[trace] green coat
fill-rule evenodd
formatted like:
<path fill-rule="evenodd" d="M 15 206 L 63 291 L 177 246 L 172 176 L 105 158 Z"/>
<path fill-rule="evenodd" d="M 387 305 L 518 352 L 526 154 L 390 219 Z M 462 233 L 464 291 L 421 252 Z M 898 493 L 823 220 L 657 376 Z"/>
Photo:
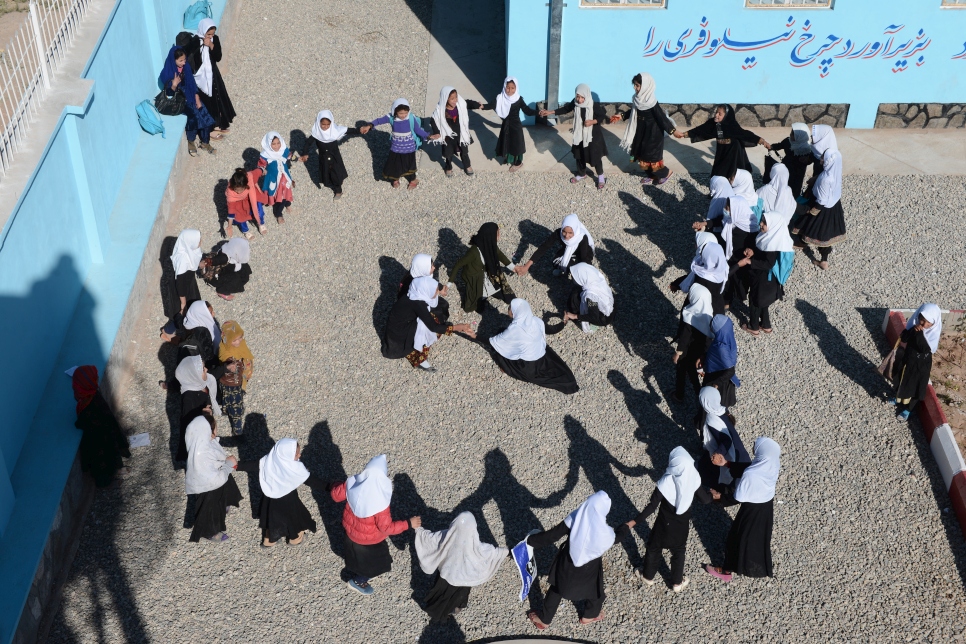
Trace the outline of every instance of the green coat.
<path fill-rule="evenodd" d="M 465 312 L 474 312 L 479 301 L 483 296 L 484 289 L 483 280 L 485 266 L 480 252 L 476 245 L 471 245 L 468 251 L 457 263 L 450 272 L 449 280 L 454 282 L 458 274 L 462 268 L 462 279 L 466 286 L 461 305 Z M 497 252 L 497 260 L 505 266 L 512 266 L 511 262 L 498 247 Z M 495 286 L 499 287 L 498 283 L 493 282 Z"/>

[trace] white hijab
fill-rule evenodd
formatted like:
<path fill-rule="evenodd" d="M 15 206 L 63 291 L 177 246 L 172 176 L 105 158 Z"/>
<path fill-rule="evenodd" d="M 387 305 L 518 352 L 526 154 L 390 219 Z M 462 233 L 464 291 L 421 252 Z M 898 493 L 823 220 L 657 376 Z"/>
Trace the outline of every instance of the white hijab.
<path fill-rule="evenodd" d="M 607 524 L 606 518 L 611 506 L 611 500 L 606 492 L 602 490 L 592 495 L 586 500 L 564 520 L 565 525 L 570 528 L 569 543 L 569 554 L 575 566 L 579 567 L 602 556 L 614 543 L 616 539 L 615 531 Z"/>
<path fill-rule="evenodd" d="M 938 349 L 941 335 L 942 325 L 942 314 L 940 309 L 936 304 L 930 303 L 925 303 L 919 307 L 907 322 L 906 329 L 912 329 L 915 325 L 918 318 L 921 316 L 934 325 L 929 328 L 922 330 L 932 352 L 935 353 Z"/>
<path fill-rule="evenodd" d="M 495 576 L 509 552 L 507 548 L 481 543 L 479 538 L 476 518 L 469 512 L 462 512 L 453 520 L 448 529 L 436 532 L 432 532 L 422 527 L 417 528 L 415 536 L 415 547 L 421 569 L 427 574 L 433 574 L 438 568 L 440 576 L 453 586 L 462 587 L 475 587 L 487 582 Z"/>
<path fill-rule="evenodd" d="M 842 158 L 839 150 L 829 149 L 824 152 L 823 161 L 823 169 L 816 180 L 813 189 L 813 193 L 818 203 L 827 208 L 833 207 L 840 201 L 842 192 Z"/>
<path fill-rule="evenodd" d="M 207 387 L 212 411 L 213 416 L 221 416 L 221 408 L 217 401 L 217 381 L 213 374 L 209 373 L 204 377 L 204 364 L 201 356 L 186 356 L 178 365 L 175 372 L 175 376 L 179 383 L 182 395 L 190 391 L 202 391 Z"/>
<path fill-rule="evenodd" d="M 251 251 L 249 241 L 243 237 L 235 237 L 228 241 L 221 247 L 221 251 L 228 257 L 229 261 L 234 267 L 234 271 L 237 272 L 241 270 L 243 264 L 247 264 L 250 260 Z"/>
<path fill-rule="evenodd" d="M 333 114 L 330 110 L 320 110 L 317 115 L 311 131 L 313 137 L 321 142 L 326 143 L 337 141 L 343 138 L 348 131 L 348 127 L 336 125 Z M 322 130 L 320 123 L 323 119 L 330 120 L 330 127 L 326 130 Z"/>
<path fill-rule="evenodd" d="M 495 110 L 498 116 L 502 119 L 506 119 L 510 111 L 511 106 L 520 99 L 521 93 L 519 83 L 515 77 L 506 77 L 501 94 L 497 96 Z M 506 85 L 511 81 L 515 84 L 516 90 L 512 97 L 506 94 Z"/>
<path fill-rule="evenodd" d="M 584 98 L 584 102 L 581 105 L 574 101 L 574 119 L 572 144 L 575 146 L 581 146 L 586 147 L 593 141 L 593 126 L 588 127 L 584 126 L 584 120 L 592 120 L 594 103 L 591 90 L 588 85 L 582 83 L 577 86 L 575 90 L 575 96 L 580 96 Z M 585 119 L 580 118 L 581 110 L 584 110 Z"/>
<path fill-rule="evenodd" d="M 543 357 L 546 352 L 545 327 L 544 322 L 534 316 L 528 303 L 524 299 L 516 298 L 511 301 L 510 307 L 513 319 L 508 328 L 500 334 L 489 339 L 491 346 L 501 355 L 508 360 L 536 361 Z"/>
<path fill-rule="evenodd" d="M 559 266 L 566 268 L 569 264 L 571 258 L 573 254 L 577 249 L 581 240 L 586 236 L 589 245 L 593 250 L 595 247 L 594 240 L 574 212 L 564 218 L 560 229 L 561 240 L 565 245 L 565 250 L 561 257 L 554 260 Z M 573 235 L 569 240 L 563 239 L 563 228 L 570 227 L 573 231 Z"/>
<path fill-rule="evenodd" d="M 637 124 L 637 113 L 654 107 L 657 103 L 655 92 L 656 85 L 652 75 L 643 71 L 640 75 L 642 80 L 641 85 L 641 89 L 635 93 L 632 102 L 632 108 L 631 113 L 625 128 L 625 132 L 620 144 L 621 148 L 629 151 L 633 143 L 636 134 Z"/>
<path fill-rule="evenodd" d="M 226 463 L 227 456 L 217 437 L 213 439 L 211 426 L 206 418 L 198 416 L 187 425 L 185 436 L 188 454 L 185 478 L 185 490 L 188 495 L 199 494 L 217 489 L 226 483 L 233 468 Z"/>
<path fill-rule="evenodd" d="M 269 131 L 263 138 L 261 143 L 262 149 L 260 156 L 270 164 L 274 162 L 277 163 L 278 173 L 277 181 L 281 181 L 281 176 L 284 175 L 288 180 L 290 185 L 292 185 L 292 178 L 287 167 L 288 159 L 285 154 L 288 147 L 284 138 L 277 131 Z M 271 148 L 271 143 L 277 137 L 280 142 L 280 146 L 277 152 Z"/>
<path fill-rule="evenodd" d="M 406 296 L 411 300 L 425 302 L 429 311 L 438 305 L 438 297 L 439 283 L 431 276 L 413 278 Z M 425 347 L 432 346 L 438 339 L 437 334 L 431 331 L 421 320 L 417 318 L 417 326 L 414 338 L 414 350 L 423 351 Z"/>
<path fill-rule="evenodd" d="M 703 428 L 703 435 L 704 449 L 710 453 L 714 453 L 718 444 L 717 440 L 710 432 L 708 428 L 712 428 L 730 437 L 731 433 L 727 425 L 721 417 L 727 414 L 727 409 L 722 406 L 720 392 L 716 387 L 706 386 L 699 391 L 699 402 L 705 413 L 705 422 Z M 723 454 L 729 462 L 733 462 L 736 458 L 733 440 L 727 454 Z"/>
<path fill-rule="evenodd" d="M 214 342 L 216 338 L 215 322 L 209 310 L 206 302 L 202 300 L 197 300 L 189 306 L 184 319 L 184 325 L 185 329 L 190 330 L 199 327 L 203 327 L 208 330 L 212 340 Z"/>
<path fill-rule="evenodd" d="M 200 69 L 194 71 L 194 78 L 198 87 L 208 96 L 212 96 L 213 84 L 213 74 L 209 49 L 203 43 L 208 30 L 216 26 L 215 22 L 209 18 L 205 18 L 200 21 L 196 32 L 196 35 L 202 43 L 200 50 L 202 63 Z"/>
<path fill-rule="evenodd" d="M 189 271 L 193 272 L 197 270 L 199 263 L 202 258 L 203 252 L 200 247 L 201 239 L 201 234 L 199 230 L 193 229 L 186 229 L 181 231 L 176 241 L 171 259 L 176 275 L 177 276 Z"/>
<path fill-rule="evenodd" d="M 711 295 L 707 288 L 700 284 L 692 284 L 688 292 L 689 304 L 682 310 L 682 318 L 685 323 L 690 325 L 707 337 L 712 338 L 711 323 L 714 316 Z"/>
<path fill-rule="evenodd" d="M 695 237 L 697 249 L 695 256 L 691 263 L 690 272 L 686 279 L 682 282 L 680 288 L 687 293 L 697 277 L 721 284 L 722 293 L 730 270 L 723 250 L 712 233 L 702 231 L 696 233 Z"/>
<path fill-rule="evenodd" d="M 797 122 L 792 124 L 790 140 L 792 154 L 799 156 L 811 153 L 811 138 L 809 129 L 805 123 Z"/>
<path fill-rule="evenodd" d="M 739 481 L 735 490 L 735 499 L 741 503 L 765 503 L 772 500 L 775 495 L 775 489 L 780 470 L 780 458 L 781 450 L 778 444 L 770 438 L 762 437 L 755 440 L 754 450 L 755 454 L 752 463 L 744 472 Z"/>
<path fill-rule="evenodd" d="M 409 272 L 414 279 L 422 277 L 431 277 L 433 269 L 432 260 L 431 256 L 427 254 L 418 254 L 413 257 Z"/>
<path fill-rule="evenodd" d="M 763 212 L 780 212 L 790 220 L 796 212 L 797 203 L 791 189 L 788 185 L 789 172 L 785 164 L 776 164 L 771 168 L 770 181 L 757 191 L 757 195 L 763 202 Z"/>
<path fill-rule="evenodd" d="M 259 482 L 263 495 L 273 499 L 278 499 L 290 493 L 301 485 L 309 478 L 310 474 L 304 465 L 296 457 L 298 442 L 292 438 L 281 438 L 273 447 L 269 453 L 259 460 Z"/>
<path fill-rule="evenodd" d="M 446 117 L 447 104 L 451 93 L 456 90 L 451 86 L 446 86 L 441 89 L 439 101 L 432 115 L 437 128 L 442 136 L 434 142 L 441 144 L 445 138 L 452 138 L 455 134 L 448 124 Z M 471 144 L 471 136 L 468 115 L 468 111 L 465 99 L 457 93 L 456 106 L 460 128 L 460 145 L 467 145 Z"/>
<path fill-rule="evenodd" d="M 694 464 L 694 460 L 684 447 L 678 446 L 670 454 L 668 466 L 664 474 L 657 482 L 657 488 L 669 503 L 675 507 L 676 514 L 680 515 L 687 511 L 692 505 L 694 494 L 701 485 L 700 476 Z"/>
<path fill-rule="evenodd" d="M 736 227 L 745 232 L 752 233 L 759 231 L 758 222 L 754 213 L 743 198 L 738 196 L 728 198 L 728 205 L 730 212 L 725 213 L 722 235 L 726 244 L 725 253 L 727 258 L 731 259 L 734 253 L 733 240 L 733 229 Z"/>
<path fill-rule="evenodd" d="M 830 126 L 822 124 L 817 124 L 812 126 L 812 143 L 811 148 L 814 155 L 817 159 L 822 159 L 826 151 L 833 150 L 838 151 L 837 140 L 833 130 Z"/>
<path fill-rule="evenodd" d="M 785 213 L 766 211 L 763 215 L 763 221 L 767 226 L 767 232 L 760 232 L 756 238 L 756 245 L 759 250 L 767 252 L 795 252 L 794 243 L 790 235 L 788 228 L 791 217 Z"/>
<path fill-rule="evenodd" d="M 614 307 L 614 295 L 602 273 L 594 267 L 585 263 L 577 263 L 571 269 L 570 273 L 576 283 L 582 287 L 580 313 L 585 316 L 588 311 L 587 299 L 596 303 L 600 311 L 605 315 L 612 315 Z M 590 325 L 586 322 L 582 322 L 582 328 L 584 332 L 590 332 Z"/>
<path fill-rule="evenodd" d="M 349 477 L 346 483 L 346 494 L 348 504 L 353 514 L 359 518 L 366 518 L 376 515 L 389 507 L 392 493 L 392 483 L 388 477 L 387 460 L 385 454 L 373 457 L 360 474 Z"/>
<path fill-rule="evenodd" d="M 397 98 L 392 104 L 388 117 L 390 122 L 390 127 L 394 121 L 399 120 L 408 120 L 408 115 L 406 119 L 397 119 L 395 115 L 397 108 L 401 106 L 404 106 L 411 111 L 411 107 L 407 99 L 403 98 Z"/>
<path fill-rule="evenodd" d="M 727 199 L 735 195 L 734 189 L 728 179 L 722 176 L 714 175 L 710 181 L 710 191 L 711 201 L 706 219 L 709 220 L 721 217 L 724 213 L 724 208 L 727 203 Z"/>
<path fill-rule="evenodd" d="M 734 194 L 745 199 L 750 208 L 757 205 L 758 196 L 755 191 L 753 178 L 750 172 L 739 168 L 732 183 Z"/>

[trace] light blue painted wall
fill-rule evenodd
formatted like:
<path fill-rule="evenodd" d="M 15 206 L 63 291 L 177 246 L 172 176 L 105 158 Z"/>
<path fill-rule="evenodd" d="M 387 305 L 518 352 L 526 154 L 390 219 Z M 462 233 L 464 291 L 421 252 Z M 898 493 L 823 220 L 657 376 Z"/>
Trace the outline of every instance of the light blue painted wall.
<path fill-rule="evenodd" d="M 942 9 L 940 0 L 835 0 L 834 9 L 745 9 L 743 0 L 668 0 L 666 10 L 619 7 L 583 8 L 578 0 L 569 0 L 564 10 L 559 101 L 570 101 L 572 88 L 584 81 L 606 102 L 629 101 L 632 92 L 630 78 L 643 70 L 655 76 L 659 100 L 668 103 L 850 103 L 848 127 L 872 128 L 879 103 L 897 102 L 936 103 L 966 102 L 966 58 L 955 59 L 966 50 L 966 9 Z M 509 0 L 508 73 L 520 77 L 524 98 L 531 102 L 545 99 L 549 6 L 533 0 Z M 872 57 L 847 58 L 860 53 L 868 43 Z M 890 52 L 911 41 L 909 47 L 886 58 Z M 714 39 L 723 42 L 727 33 L 727 45 L 713 48 Z M 894 33 L 886 33 L 890 26 L 903 27 Z M 705 31 L 706 43 L 696 47 Z M 839 42 L 823 51 L 825 43 Z M 870 47 L 880 42 L 877 53 Z"/>

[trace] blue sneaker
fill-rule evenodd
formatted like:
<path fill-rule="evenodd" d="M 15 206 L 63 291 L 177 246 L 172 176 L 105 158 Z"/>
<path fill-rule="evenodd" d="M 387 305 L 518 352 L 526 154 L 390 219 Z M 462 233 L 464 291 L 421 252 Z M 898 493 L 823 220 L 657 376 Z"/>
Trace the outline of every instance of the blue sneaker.
<path fill-rule="evenodd" d="M 347 582 L 349 587 L 361 594 L 367 596 L 372 594 L 376 591 L 366 582 L 358 582 L 353 579 Z"/>
<path fill-rule="evenodd" d="M 910 410 L 902 410 L 898 415 L 899 419 L 906 421 L 909 419 L 910 415 Z"/>
<path fill-rule="evenodd" d="M 898 403 L 897 402 L 896 398 L 892 397 L 887 400 L 887 403 L 892 406 L 897 406 Z"/>

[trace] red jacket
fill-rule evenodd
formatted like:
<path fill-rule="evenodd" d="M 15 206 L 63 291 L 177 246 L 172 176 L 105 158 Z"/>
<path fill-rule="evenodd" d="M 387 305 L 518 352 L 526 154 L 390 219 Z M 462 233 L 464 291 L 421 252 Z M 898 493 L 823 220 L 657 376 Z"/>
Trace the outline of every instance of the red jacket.
<path fill-rule="evenodd" d="M 370 517 L 362 518 L 355 516 L 347 502 L 344 510 L 342 523 L 348 537 L 352 541 L 361 545 L 371 545 L 378 544 L 389 536 L 399 534 L 410 528 L 409 521 L 393 521 L 388 507 L 382 511 Z M 330 497 L 336 502 L 346 501 L 346 484 L 344 482 L 332 488 Z"/>

